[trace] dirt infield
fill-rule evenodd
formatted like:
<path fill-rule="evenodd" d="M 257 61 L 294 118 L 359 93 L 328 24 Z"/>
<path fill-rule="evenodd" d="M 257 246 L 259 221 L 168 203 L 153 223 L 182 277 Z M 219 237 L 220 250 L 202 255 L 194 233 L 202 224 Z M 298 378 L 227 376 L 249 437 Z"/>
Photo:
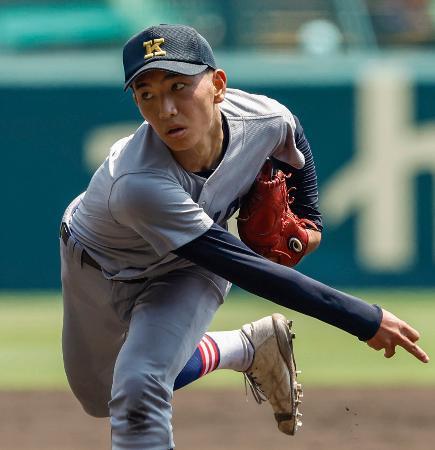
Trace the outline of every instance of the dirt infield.
<path fill-rule="evenodd" d="M 303 404 L 304 424 L 295 437 L 286 437 L 277 431 L 268 405 L 257 406 L 251 397 L 246 403 L 244 392 L 240 391 L 184 391 L 176 393 L 174 405 L 174 426 L 177 450 L 248 450 L 280 450 L 284 448 L 295 450 L 363 450 L 409 449 L 418 450 L 435 449 L 435 389 L 354 390 L 344 389 L 305 389 L 305 396 Z M 38 392 L 22 393 L 0 392 L 0 450 L 109 450 L 109 433 L 108 420 L 91 418 L 84 414 L 71 394 L 60 392 Z"/>

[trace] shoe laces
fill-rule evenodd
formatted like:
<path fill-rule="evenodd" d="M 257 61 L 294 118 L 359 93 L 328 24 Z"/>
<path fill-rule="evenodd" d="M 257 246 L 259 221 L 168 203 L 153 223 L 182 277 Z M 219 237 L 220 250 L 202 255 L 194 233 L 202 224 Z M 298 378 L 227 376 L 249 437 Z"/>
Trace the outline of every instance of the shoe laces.
<path fill-rule="evenodd" d="M 268 400 L 267 396 L 261 388 L 261 387 L 258 383 L 253 375 L 245 372 L 244 373 L 245 395 L 248 396 L 247 386 L 249 385 L 250 389 L 255 400 L 258 404 L 260 404 Z"/>

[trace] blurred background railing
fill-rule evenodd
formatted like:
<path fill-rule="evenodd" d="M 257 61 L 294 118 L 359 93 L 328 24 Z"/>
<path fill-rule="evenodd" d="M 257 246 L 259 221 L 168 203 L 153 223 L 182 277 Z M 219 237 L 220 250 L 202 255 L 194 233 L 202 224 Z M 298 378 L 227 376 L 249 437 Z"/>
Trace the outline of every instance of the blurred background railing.
<path fill-rule="evenodd" d="M 118 46 L 133 33 L 147 25 L 159 23 L 163 16 L 167 22 L 189 23 L 206 35 L 214 47 L 229 51 L 237 49 L 254 49 L 260 51 L 286 50 L 296 52 L 303 51 L 316 52 L 347 51 L 365 49 L 383 49 L 429 47 L 435 46 L 435 0 L 270 0 L 266 1 L 254 0 L 108 0 L 2 0 L 0 4 L 0 45 L 3 50 L 24 50 L 37 49 Z"/>

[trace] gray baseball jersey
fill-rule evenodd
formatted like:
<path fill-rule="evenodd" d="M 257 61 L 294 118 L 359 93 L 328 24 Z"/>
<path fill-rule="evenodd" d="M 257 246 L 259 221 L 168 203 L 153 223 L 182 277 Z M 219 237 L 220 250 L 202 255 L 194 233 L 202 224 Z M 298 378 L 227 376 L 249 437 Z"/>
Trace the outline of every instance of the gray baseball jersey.
<path fill-rule="evenodd" d="M 292 270 L 269 261 L 242 248 L 244 258 L 223 257 L 219 247 L 222 243 L 234 248 L 241 243 L 227 233 L 225 242 L 219 242 L 214 233 L 223 231 L 214 224 L 224 225 L 238 207 L 240 198 L 248 191 L 265 160 L 271 156 L 303 172 L 312 162 L 307 151 L 307 165 L 295 142 L 296 119 L 284 106 L 268 98 L 230 89 L 220 107 L 228 132 L 226 150 L 217 168 L 206 178 L 184 170 L 148 124 L 141 125 L 135 134 L 118 141 L 92 179 L 86 193 L 67 210 L 64 219 L 70 235 L 61 239 L 62 282 L 64 305 L 63 348 L 64 365 L 71 388 L 86 410 L 95 416 L 111 416 L 113 450 L 144 447 L 154 450 L 173 448 L 171 420 L 171 398 L 175 379 L 192 355 L 229 289 L 231 280 L 248 290 L 278 303 L 340 327 L 358 336 L 372 334 L 381 317 L 378 309 L 318 283 Z M 216 244 L 210 249 L 210 239 Z M 136 279 L 136 283 L 121 282 Z"/>
<path fill-rule="evenodd" d="M 95 173 L 85 194 L 68 209 L 64 217 L 72 236 L 65 245 L 61 240 L 62 281 L 64 304 L 63 351 L 65 369 L 71 388 L 87 412 L 96 416 L 111 415 L 112 429 L 112 448 L 143 448 L 143 439 L 149 449 L 172 448 L 170 397 L 175 379 L 191 356 L 231 286 L 225 279 L 170 252 L 206 233 L 214 222 L 223 225 L 239 206 L 239 198 L 247 192 L 267 157 L 272 155 L 296 168 L 303 168 L 304 156 L 297 150 L 294 137 L 295 121 L 291 113 L 279 103 L 268 98 L 230 89 L 220 107 L 228 128 L 229 139 L 224 156 L 217 168 L 207 179 L 184 170 L 173 158 L 170 151 L 147 123 L 142 124 L 134 135 L 122 139 L 113 146 L 108 157 Z M 143 436 L 125 433 L 125 409 L 149 411 L 150 424 Z M 105 277 L 95 268 L 83 263 L 84 250 L 101 266 Z M 138 284 L 118 282 L 126 279 L 142 279 Z M 159 392 L 149 398 L 143 392 Z"/>
<path fill-rule="evenodd" d="M 250 94 L 239 90 L 228 89 L 224 102 L 219 106 L 228 125 L 229 139 L 225 155 L 212 175 L 207 179 L 183 169 L 172 156 L 170 151 L 146 122 L 139 127 L 135 134 L 120 140 L 114 144 L 108 157 L 95 174 L 70 224 L 73 233 L 89 253 L 102 267 L 107 278 L 115 280 L 122 280 L 155 276 L 192 264 L 169 253 L 206 232 L 214 222 L 223 225 L 238 208 L 240 199 L 249 189 L 267 157 L 272 156 L 296 168 L 303 168 L 304 156 L 296 147 L 294 136 L 295 121 L 290 111 L 276 101 L 264 96 Z"/>

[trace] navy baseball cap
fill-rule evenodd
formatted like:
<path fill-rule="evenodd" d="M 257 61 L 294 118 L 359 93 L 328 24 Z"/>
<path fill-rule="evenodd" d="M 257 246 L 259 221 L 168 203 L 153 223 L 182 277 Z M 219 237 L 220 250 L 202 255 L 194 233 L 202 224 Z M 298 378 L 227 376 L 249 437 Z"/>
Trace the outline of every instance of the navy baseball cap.
<path fill-rule="evenodd" d="M 176 25 L 162 24 L 147 28 L 128 40 L 123 49 L 123 59 L 125 78 L 124 91 L 128 88 L 137 76 L 148 70 L 157 69 L 188 75 L 197 75 L 209 67 L 215 69 L 217 68 L 212 49 L 204 37 L 191 27 L 183 25 Z"/>

